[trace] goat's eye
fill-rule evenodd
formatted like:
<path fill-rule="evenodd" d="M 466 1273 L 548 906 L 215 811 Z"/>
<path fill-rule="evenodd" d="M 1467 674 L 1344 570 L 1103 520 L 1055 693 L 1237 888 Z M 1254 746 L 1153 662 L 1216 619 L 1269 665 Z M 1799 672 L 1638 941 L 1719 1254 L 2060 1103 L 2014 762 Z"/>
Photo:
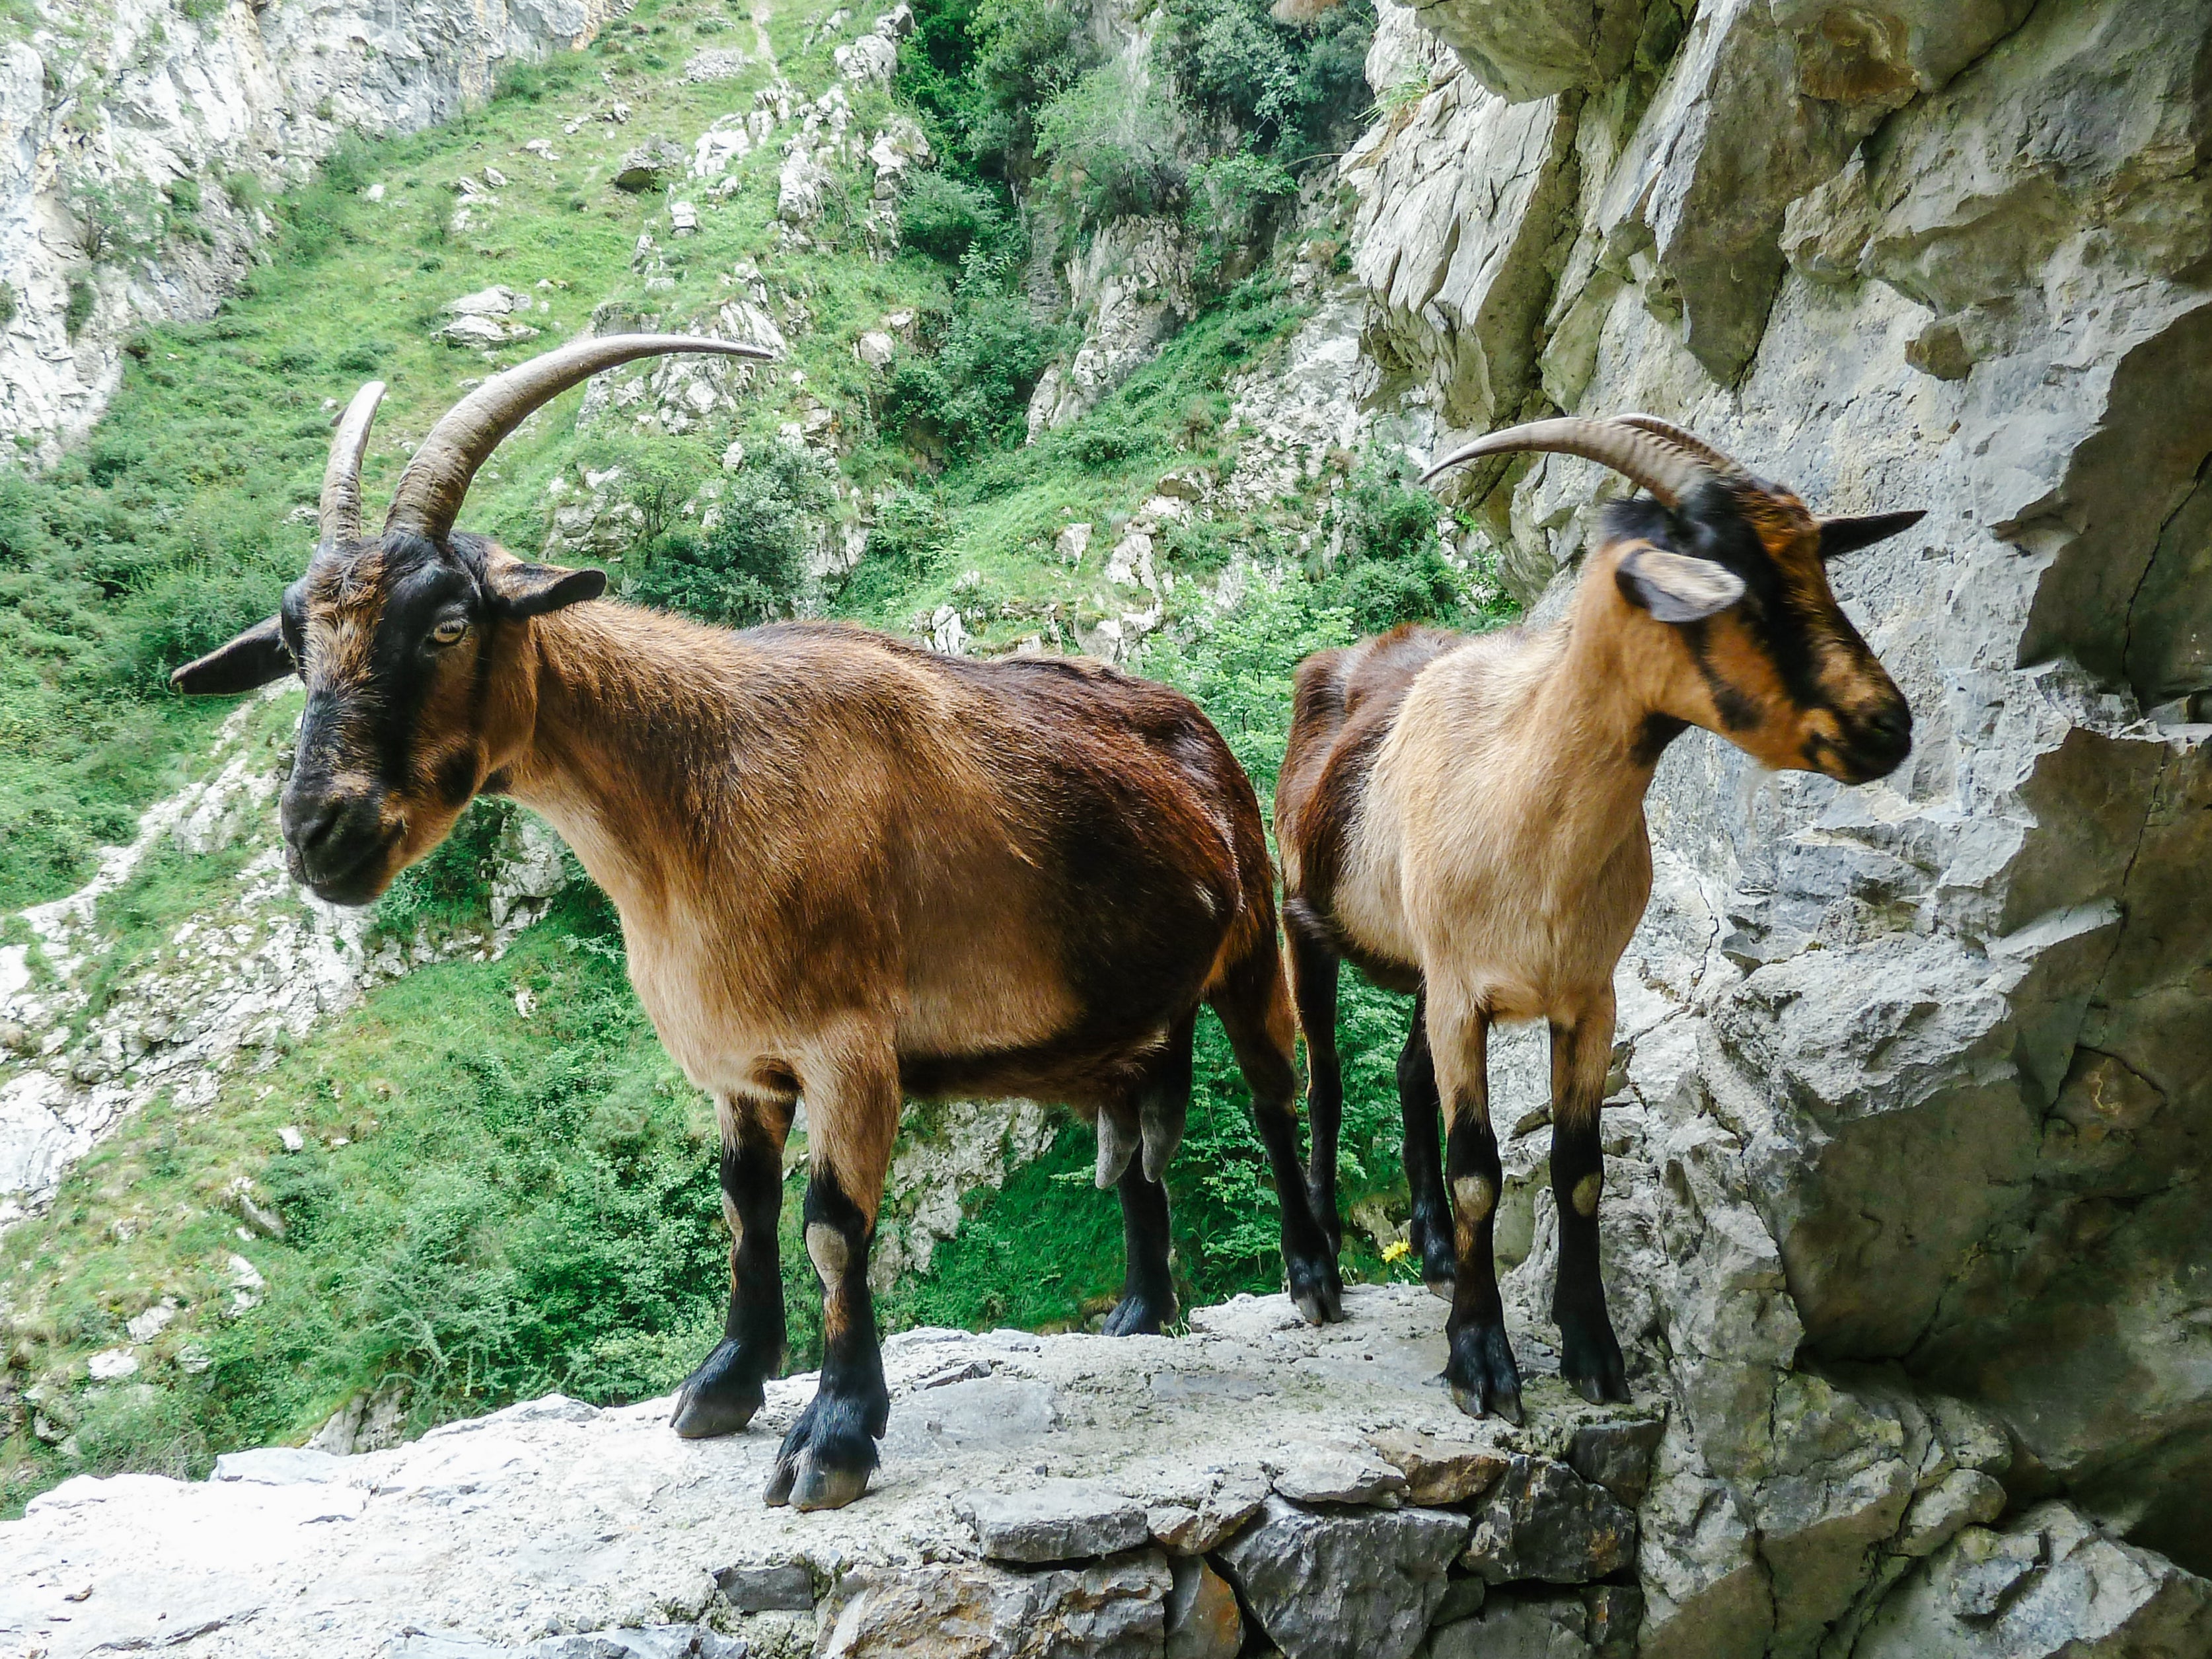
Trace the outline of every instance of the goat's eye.
<path fill-rule="evenodd" d="M 450 646 L 459 642 L 467 634 L 469 624 L 465 617 L 453 617 L 442 619 L 433 627 L 430 638 L 440 646 Z"/>

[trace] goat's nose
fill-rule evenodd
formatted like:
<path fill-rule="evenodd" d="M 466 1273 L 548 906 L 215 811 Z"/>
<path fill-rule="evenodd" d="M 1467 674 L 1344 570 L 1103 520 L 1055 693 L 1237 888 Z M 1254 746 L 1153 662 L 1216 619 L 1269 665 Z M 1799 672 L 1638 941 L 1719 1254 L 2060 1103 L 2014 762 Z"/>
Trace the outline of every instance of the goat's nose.
<path fill-rule="evenodd" d="M 357 884 L 351 878 L 368 873 L 366 868 L 384 848 L 386 836 L 378 792 L 372 790 L 336 790 L 317 787 L 295 776 L 293 786 L 285 789 L 279 813 L 295 874 L 326 897 L 340 902 L 358 902 L 349 896 Z"/>
<path fill-rule="evenodd" d="M 1851 735 L 1850 747 L 1855 767 L 1865 781 L 1887 775 L 1905 761 L 1911 749 L 1912 720 L 1909 708 L 1901 698 L 1893 702 L 1886 703 L 1862 716 Z"/>

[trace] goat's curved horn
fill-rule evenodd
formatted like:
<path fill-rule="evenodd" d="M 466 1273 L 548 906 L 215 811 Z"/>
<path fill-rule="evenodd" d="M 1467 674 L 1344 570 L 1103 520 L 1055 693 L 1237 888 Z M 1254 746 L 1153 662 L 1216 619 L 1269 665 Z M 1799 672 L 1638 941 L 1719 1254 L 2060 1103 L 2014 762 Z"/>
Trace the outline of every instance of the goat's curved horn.
<path fill-rule="evenodd" d="M 1574 455 L 1600 462 L 1646 489 L 1671 508 L 1709 468 L 1702 462 L 1650 434 L 1609 422 L 1564 416 L 1522 424 L 1488 435 L 1457 449 L 1431 467 L 1419 481 L 1425 483 L 1449 468 L 1488 455 L 1523 452 L 1541 452 Z"/>
<path fill-rule="evenodd" d="M 769 360 L 774 354 L 751 344 L 698 337 L 636 334 L 582 338 L 507 370 L 470 393 L 440 419 L 422 441 L 397 483 L 386 529 L 404 529 L 441 542 L 450 531 L 476 472 L 505 437 L 534 410 L 591 375 L 643 356 L 696 351 Z"/>
<path fill-rule="evenodd" d="M 1748 471 L 1735 459 L 1686 428 L 1656 416 L 1640 413 L 1629 413 L 1613 417 L 1616 423 L 1649 432 L 1699 459 L 1717 473 L 1732 477 L 1748 477 Z"/>
<path fill-rule="evenodd" d="M 361 532 L 361 472 L 373 419 L 386 389 L 385 382 L 372 380 L 361 386 L 342 413 L 334 432 L 319 498 L 318 540 L 324 549 L 359 539 Z"/>

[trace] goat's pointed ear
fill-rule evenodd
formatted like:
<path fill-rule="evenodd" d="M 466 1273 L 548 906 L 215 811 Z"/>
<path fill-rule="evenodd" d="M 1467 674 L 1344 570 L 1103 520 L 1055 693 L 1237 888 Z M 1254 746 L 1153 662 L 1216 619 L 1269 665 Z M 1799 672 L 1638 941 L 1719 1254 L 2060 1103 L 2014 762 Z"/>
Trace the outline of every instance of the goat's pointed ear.
<path fill-rule="evenodd" d="M 273 616 L 247 629 L 221 647 L 173 672 L 170 684 L 183 694 L 197 696 L 230 695 L 258 689 L 295 672 L 294 661 L 283 641 L 278 617 Z"/>
<path fill-rule="evenodd" d="M 1680 554 L 1646 544 L 1633 549 L 1622 558 L 1615 572 L 1619 588 L 1628 602 L 1649 611 L 1656 619 L 1674 624 L 1707 618 L 1739 601 L 1746 592 L 1742 580 L 1714 561 Z"/>
<path fill-rule="evenodd" d="M 495 564 L 487 573 L 486 584 L 491 599 L 501 615 L 516 618 L 534 617 L 602 596 L 607 586 L 606 574 L 596 568 L 574 569 L 519 561 Z"/>
<path fill-rule="evenodd" d="M 1924 509 L 1863 516 L 1829 518 L 1821 522 L 1820 532 L 1820 556 L 1826 562 L 1894 536 L 1913 526 L 1925 516 Z"/>

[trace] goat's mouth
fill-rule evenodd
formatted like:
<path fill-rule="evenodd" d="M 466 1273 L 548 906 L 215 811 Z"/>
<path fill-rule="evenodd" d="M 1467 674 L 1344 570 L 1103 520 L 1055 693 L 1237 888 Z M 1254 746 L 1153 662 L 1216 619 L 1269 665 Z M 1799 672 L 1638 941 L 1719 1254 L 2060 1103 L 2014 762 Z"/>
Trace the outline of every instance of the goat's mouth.
<path fill-rule="evenodd" d="M 402 838 L 402 831 L 397 829 L 356 849 L 349 848 L 336 860 L 320 852 L 312 862 L 288 844 L 287 860 L 291 874 L 322 902 L 355 908 L 374 903 L 389 885 L 397 871 L 391 854 Z"/>

